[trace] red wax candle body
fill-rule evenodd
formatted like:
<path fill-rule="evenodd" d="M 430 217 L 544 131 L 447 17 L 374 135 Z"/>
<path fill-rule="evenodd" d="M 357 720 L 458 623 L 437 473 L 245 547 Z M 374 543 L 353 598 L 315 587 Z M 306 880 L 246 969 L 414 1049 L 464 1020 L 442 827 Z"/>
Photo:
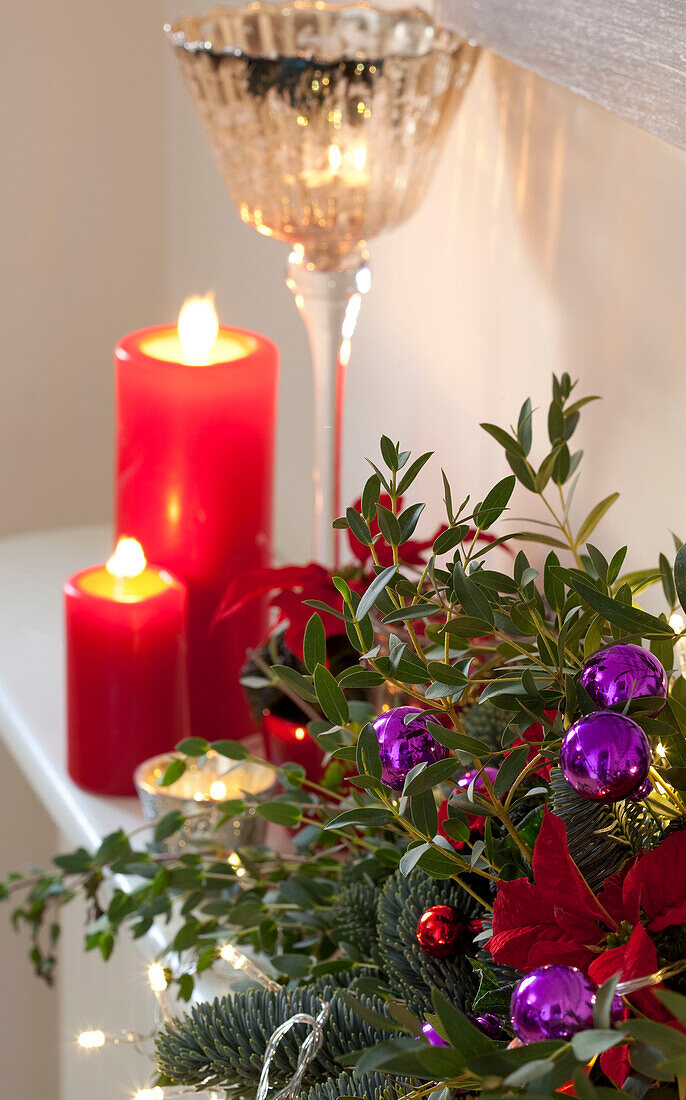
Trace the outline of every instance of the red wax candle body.
<path fill-rule="evenodd" d="M 278 377 L 278 348 L 264 336 L 223 327 L 204 365 L 186 363 L 175 327 L 159 327 L 128 335 L 116 346 L 115 357 L 118 431 L 116 522 L 118 534 L 137 537 L 150 556 L 186 581 L 189 600 L 189 665 L 192 734 L 211 740 L 224 737 L 240 738 L 255 729 L 238 680 L 246 649 L 263 641 L 267 625 L 265 608 L 255 602 L 228 623 L 212 628 L 212 621 L 229 581 L 240 571 L 267 567 L 271 557 L 272 473 Z"/>
<path fill-rule="evenodd" d="M 289 719 L 285 719 L 267 711 L 263 716 L 263 730 L 267 759 L 278 765 L 289 762 L 300 764 L 305 770 L 307 777 L 315 781 L 320 779 L 324 770 L 322 764 L 325 755 L 307 731 L 306 726 Z"/>
<path fill-rule="evenodd" d="M 186 633 L 187 596 L 184 584 L 164 571 L 149 567 L 137 577 L 114 578 L 101 566 L 77 574 L 65 583 L 67 671 L 68 771 L 74 781 L 91 792 L 113 795 L 134 795 L 133 770 L 145 759 L 170 750 L 189 733 Z"/>

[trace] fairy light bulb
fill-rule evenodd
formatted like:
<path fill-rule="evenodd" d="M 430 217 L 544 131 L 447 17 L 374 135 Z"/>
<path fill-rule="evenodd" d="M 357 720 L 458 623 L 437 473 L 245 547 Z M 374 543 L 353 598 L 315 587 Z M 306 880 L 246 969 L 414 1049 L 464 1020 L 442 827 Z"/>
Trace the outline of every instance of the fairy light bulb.
<path fill-rule="evenodd" d="M 216 780 L 211 783 L 210 788 L 210 795 L 213 800 L 220 801 L 225 800 L 227 792 L 226 785 L 222 780 Z"/>
<path fill-rule="evenodd" d="M 106 1042 L 106 1036 L 101 1029 L 82 1031 L 78 1036 L 77 1041 L 79 1046 L 83 1049 L 95 1049 L 104 1046 Z"/>
<path fill-rule="evenodd" d="M 153 992 L 158 993 L 164 992 L 167 987 L 167 981 L 164 968 L 160 963 L 152 963 L 148 968 L 147 974 L 150 986 Z"/>
<path fill-rule="evenodd" d="M 155 1087 L 140 1089 L 135 1093 L 134 1100 L 163 1100 L 164 1096 L 164 1090 L 159 1086 L 153 1086 Z"/>
<path fill-rule="evenodd" d="M 329 146 L 328 154 L 329 166 L 335 171 L 341 167 L 343 158 L 339 145 L 333 144 Z"/>
<path fill-rule="evenodd" d="M 108 573 L 118 579 L 133 578 L 144 572 L 147 562 L 141 545 L 135 538 L 121 537 L 118 541 L 114 552 L 107 562 L 105 567 Z"/>
<path fill-rule="evenodd" d="M 206 364 L 219 332 L 218 319 L 212 295 L 201 297 L 191 297 L 184 302 L 178 317 L 177 329 L 185 361 L 191 365 L 201 365 Z"/>
<path fill-rule="evenodd" d="M 301 741 L 305 739 L 306 733 L 305 729 L 302 727 L 296 727 L 294 736 L 296 740 Z"/>

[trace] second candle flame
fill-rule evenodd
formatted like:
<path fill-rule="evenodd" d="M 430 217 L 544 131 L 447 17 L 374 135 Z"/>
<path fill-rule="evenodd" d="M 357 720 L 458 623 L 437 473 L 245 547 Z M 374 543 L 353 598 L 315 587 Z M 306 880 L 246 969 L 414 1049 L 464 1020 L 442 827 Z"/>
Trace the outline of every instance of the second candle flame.
<path fill-rule="evenodd" d="M 121 537 L 118 541 L 114 553 L 106 563 L 106 569 L 108 573 L 118 579 L 131 578 L 138 576 L 144 572 L 147 562 L 141 545 L 135 538 L 127 537 Z"/>
<path fill-rule="evenodd" d="M 184 303 L 180 311 L 177 325 L 179 338 L 185 360 L 189 365 L 201 365 L 206 364 L 219 332 L 219 325 L 212 294 L 201 297 L 190 297 Z"/>

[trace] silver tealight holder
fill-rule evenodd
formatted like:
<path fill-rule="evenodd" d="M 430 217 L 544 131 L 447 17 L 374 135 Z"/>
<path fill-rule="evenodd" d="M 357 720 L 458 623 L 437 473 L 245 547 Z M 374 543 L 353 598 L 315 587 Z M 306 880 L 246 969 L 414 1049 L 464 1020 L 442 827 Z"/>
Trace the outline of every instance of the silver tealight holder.
<path fill-rule="evenodd" d="M 177 810 L 187 818 L 182 829 L 164 842 L 166 849 L 178 849 L 210 843 L 218 848 L 233 851 L 237 848 L 260 844 L 264 841 L 267 822 L 251 808 L 217 826 L 223 816 L 223 803 L 236 798 L 268 799 L 277 787 L 274 770 L 253 761 L 230 762 L 217 753 L 211 752 L 205 756 L 187 763 L 186 771 L 176 782 L 162 788 L 158 784 L 168 765 L 181 754 L 170 753 L 150 758 L 139 765 L 134 774 L 134 781 L 145 817 L 153 826 L 171 811 Z"/>

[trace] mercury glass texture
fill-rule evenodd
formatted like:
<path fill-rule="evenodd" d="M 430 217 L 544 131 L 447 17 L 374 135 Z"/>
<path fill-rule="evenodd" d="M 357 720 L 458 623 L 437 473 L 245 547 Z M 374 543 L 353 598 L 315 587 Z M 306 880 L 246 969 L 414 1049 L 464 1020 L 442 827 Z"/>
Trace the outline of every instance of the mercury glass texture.
<path fill-rule="evenodd" d="M 336 267 L 344 257 L 383 230 L 401 223 L 418 207 L 431 177 L 446 130 L 471 76 L 478 50 L 451 31 L 436 26 L 422 10 L 380 11 L 368 6 L 297 2 L 281 8 L 258 4 L 239 10 L 217 8 L 204 16 L 184 18 L 168 30 L 190 92 L 203 123 L 223 178 L 243 220 L 264 234 L 300 247 L 317 268 Z"/>
<path fill-rule="evenodd" d="M 204 16 L 182 18 L 168 33 L 228 190 L 244 220 L 260 233 L 291 245 L 287 281 L 307 330 L 312 354 L 314 385 L 313 520 L 312 557 L 326 565 L 337 567 L 337 539 L 331 523 L 341 512 L 340 479 L 345 378 L 361 299 L 371 285 L 366 243 L 383 230 L 400 224 L 417 208 L 430 181 L 446 132 L 475 67 L 479 48 L 436 24 L 420 9 L 378 10 L 367 4 L 338 5 L 298 0 L 284 8 L 256 3 L 238 10 L 216 8 Z"/>

